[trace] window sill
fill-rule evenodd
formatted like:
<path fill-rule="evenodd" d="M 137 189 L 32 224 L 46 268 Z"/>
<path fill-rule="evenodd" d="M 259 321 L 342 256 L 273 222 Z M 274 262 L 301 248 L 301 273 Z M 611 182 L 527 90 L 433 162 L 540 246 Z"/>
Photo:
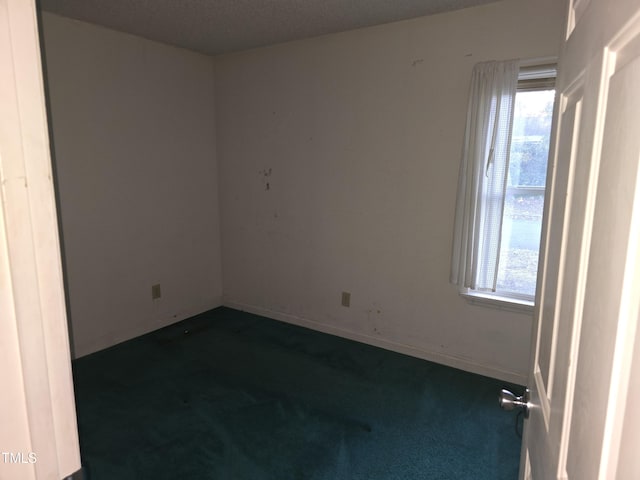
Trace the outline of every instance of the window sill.
<path fill-rule="evenodd" d="M 513 311 L 517 313 L 533 314 L 534 308 L 534 302 L 517 298 L 502 296 L 496 294 L 473 292 L 475 291 L 463 291 L 459 293 L 466 301 L 472 304 L 487 307 L 495 308 L 503 310 Z"/>

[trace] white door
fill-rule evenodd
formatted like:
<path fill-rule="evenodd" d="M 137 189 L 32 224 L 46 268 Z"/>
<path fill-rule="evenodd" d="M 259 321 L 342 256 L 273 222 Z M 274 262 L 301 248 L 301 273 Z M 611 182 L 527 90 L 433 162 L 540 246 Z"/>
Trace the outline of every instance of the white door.
<path fill-rule="evenodd" d="M 531 391 L 530 416 L 525 424 L 520 477 L 524 479 L 621 480 L 640 478 L 637 444 L 628 454 L 621 442 L 638 441 L 639 424 L 631 429 L 623 420 L 639 419 L 627 404 L 640 376 L 638 361 L 633 362 L 634 343 L 638 338 L 638 309 L 640 302 L 640 184 L 638 179 L 640 155 L 640 0 L 572 0 L 569 6 L 566 39 L 559 62 L 557 121 L 549 180 L 548 211 L 544 226 L 529 382 Z"/>
<path fill-rule="evenodd" d="M 0 383 L 0 480 L 61 480 L 80 470 L 80 462 L 60 255 L 38 35 L 35 1 L 0 0 Z"/>

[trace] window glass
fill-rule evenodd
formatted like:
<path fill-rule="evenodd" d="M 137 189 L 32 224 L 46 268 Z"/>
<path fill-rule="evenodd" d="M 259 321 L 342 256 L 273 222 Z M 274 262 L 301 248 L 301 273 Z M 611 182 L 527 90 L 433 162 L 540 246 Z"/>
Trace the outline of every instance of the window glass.
<path fill-rule="evenodd" d="M 535 293 L 545 187 L 555 90 L 534 90 L 532 91 L 518 91 L 516 98 L 513 131 L 503 221 L 497 284 L 497 293 L 512 294 L 532 299 Z"/>

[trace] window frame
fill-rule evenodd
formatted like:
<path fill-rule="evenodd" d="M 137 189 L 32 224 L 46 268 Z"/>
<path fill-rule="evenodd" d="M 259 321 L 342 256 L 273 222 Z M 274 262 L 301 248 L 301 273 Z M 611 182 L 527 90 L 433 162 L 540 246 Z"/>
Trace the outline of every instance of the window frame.
<path fill-rule="evenodd" d="M 500 290 L 493 292 L 479 291 L 468 288 L 462 288 L 459 292 L 468 302 L 475 305 L 484 306 L 521 313 L 533 313 L 535 302 L 535 291 L 533 296 Z M 518 80 L 517 93 L 555 89 L 557 76 L 557 63 L 552 63 L 539 64 L 521 64 Z M 544 187 L 534 186 L 507 186 L 507 192 L 520 191 L 524 190 L 547 193 L 548 181 Z M 546 194 L 545 197 L 545 204 L 542 208 L 546 210 Z M 550 129 L 553 130 L 554 118 Z M 550 163 L 547 159 L 547 171 Z M 554 112 L 555 108 L 556 98 L 554 102 Z M 537 253 L 540 254 L 540 246 Z"/>

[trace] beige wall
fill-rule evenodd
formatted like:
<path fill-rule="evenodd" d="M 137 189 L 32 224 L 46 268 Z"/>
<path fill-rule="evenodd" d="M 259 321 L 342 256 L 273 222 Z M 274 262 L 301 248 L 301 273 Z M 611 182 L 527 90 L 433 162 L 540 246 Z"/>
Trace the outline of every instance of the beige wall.
<path fill-rule="evenodd" d="M 209 57 L 45 13 L 43 17 L 48 81 L 62 224 L 75 355 L 80 356 L 220 305 L 221 293 L 220 250 L 213 89 L 213 65 Z M 161 283 L 161 300 L 151 301 L 151 284 Z"/>
<path fill-rule="evenodd" d="M 455 193 L 471 68 L 476 62 L 491 59 L 557 56 L 564 15 L 564 2 L 508 0 L 481 7 L 216 57 L 213 62 L 208 57 L 45 13 L 44 30 L 75 354 L 86 354 L 219 305 L 224 304 L 504 379 L 525 382 L 532 316 L 467 304 L 448 282 Z M 150 286 L 161 282 L 163 299 L 151 301 Z M 340 292 L 351 291 L 351 308 L 340 306 Z"/>
<path fill-rule="evenodd" d="M 448 281 L 457 177 L 471 70 L 474 63 L 490 59 L 546 57 L 558 54 L 565 6 L 557 0 L 508 0 L 481 7 L 222 56 L 216 58 L 216 130 L 220 183 L 224 304 L 509 380 L 525 382 L 530 346 L 531 316 L 467 304 Z M 341 291 L 351 292 L 351 308 L 340 306 Z"/>

